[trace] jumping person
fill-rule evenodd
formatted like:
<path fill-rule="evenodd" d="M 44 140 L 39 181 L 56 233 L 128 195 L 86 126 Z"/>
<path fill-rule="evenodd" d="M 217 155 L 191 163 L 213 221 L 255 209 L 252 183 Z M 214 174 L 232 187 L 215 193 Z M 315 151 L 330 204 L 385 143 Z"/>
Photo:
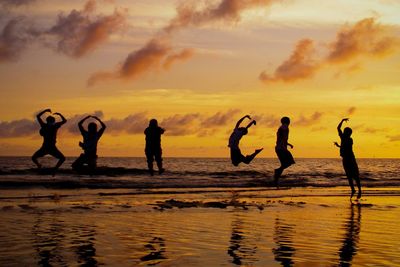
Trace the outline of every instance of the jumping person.
<path fill-rule="evenodd" d="M 361 186 L 359 174 L 359 169 L 355 157 L 352 146 L 353 146 L 353 139 L 351 138 L 352 130 L 351 128 L 347 127 L 342 131 L 341 129 L 343 122 L 346 122 L 350 119 L 345 118 L 337 125 L 338 134 L 341 140 L 340 146 L 337 142 L 334 142 L 335 145 L 340 148 L 340 155 L 342 158 L 343 167 L 345 171 L 351 190 L 351 195 L 350 199 L 353 197 L 356 191 L 354 187 L 353 180 L 355 180 L 358 188 L 358 192 L 357 199 L 360 199 L 362 194 L 361 190 Z"/>
<path fill-rule="evenodd" d="M 145 147 L 145 152 L 147 160 L 148 166 L 149 171 L 151 175 L 154 175 L 153 162 L 155 158 L 158 169 L 160 175 L 165 171 L 164 167 L 163 169 L 162 160 L 161 135 L 165 132 L 165 129 L 159 127 L 156 119 L 151 119 L 149 122 L 149 126 L 144 130 L 146 144 Z"/>
<path fill-rule="evenodd" d="M 246 127 L 240 127 L 240 125 L 246 117 L 247 118 L 251 121 L 251 118 L 249 115 L 247 115 L 243 117 L 237 122 L 235 127 L 229 139 L 228 147 L 230 147 L 230 154 L 232 163 L 234 166 L 238 166 L 241 163 L 249 164 L 256 156 L 259 153 L 264 149 L 262 148 L 258 149 L 257 148 L 253 154 L 245 156 L 241 153 L 241 151 L 239 147 L 239 143 L 242 137 L 248 133 L 248 127 L 249 129 L 252 125 L 256 125 L 256 121 L 252 120 Z"/>
<path fill-rule="evenodd" d="M 99 140 L 103 134 L 106 128 L 106 126 L 98 117 L 89 115 L 82 119 L 78 124 L 78 126 L 83 138 L 83 142 L 79 142 L 79 146 L 83 149 L 84 153 L 83 153 L 73 162 L 72 167 L 73 169 L 78 171 L 82 168 L 84 164 L 87 164 L 92 173 L 96 167 L 98 155 L 97 157 L 97 145 Z M 97 124 L 94 122 L 90 122 L 88 125 L 88 130 L 84 130 L 83 124 L 88 118 L 92 118 L 96 120 L 100 123 L 101 127 L 98 131 L 97 128 Z"/>
<path fill-rule="evenodd" d="M 287 168 L 293 164 L 295 164 L 295 162 L 292 155 L 288 149 L 288 146 L 292 148 L 293 150 L 293 145 L 289 143 L 288 144 L 289 133 L 289 129 L 290 119 L 287 117 L 282 117 L 281 120 L 281 125 L 278 130 L 277 133 L 277 139 L 275 149 L 277 155 L 281 164 L 281 166 L 274 171 L 274 177 L 276 186 L 278 186 L 279 179 L 283 171 Z"/>
<path fill-rule="evenodd" d="M 49 112 L 50 114 L 51 110 L 50 109 L 46 109 L 37 114 L 36 118 L 39 123 L 41 127 L 39 132 L 43 139 L 43 143 L 40 149 L 35 152 L 32 157 L 32 161 L 36 164 L 39 169 L 43 166 L 38 162 L 38 158 L 42 157 L 46 155 L 51 155 L 59 160 L 54 168 L 54 172 L 60 167 L 65 160 L 65 156 L 60 152 L 56 146 L 56 142 L 57 132 L 60 127 L 67 122 L 67 121 L 63 115 L 59 113 L 54 113 L 54 115 L 58 115 L 61 119 L 61 122 L 56 122 L 56 120 L 53 116 L 49 115 L 46 119 L 46 123 L 42 120 L 41 116 L 45 113 Z"/>

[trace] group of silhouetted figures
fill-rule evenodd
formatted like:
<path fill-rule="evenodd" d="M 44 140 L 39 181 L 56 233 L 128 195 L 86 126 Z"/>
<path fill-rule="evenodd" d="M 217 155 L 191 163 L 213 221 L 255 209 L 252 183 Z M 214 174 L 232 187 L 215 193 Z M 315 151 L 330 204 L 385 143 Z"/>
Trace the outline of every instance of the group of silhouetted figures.
<path fill-rule="evenodd" d="M 74 170 L 79 171 L 86 166 L 92 173 L 96 167 L 97 157 L 97 145 L 107 126 L 96 116 L 87 116 L 78 123 L 78 127 L 83 137 L 83 142 L 79 142 L 79 146 L 83 149 L 83 153 L 73 162 L 72 167 Z M 41 127 L 40 134 L 43 138 L 43 143 L 40 149 L 33 154 L 32 158 L 33 162 L 40 168 L 42 167 L 37 159 L 46 155 L 50 155 L 58 159 L 54 172 L 64 163 L 65 157 L 56 146 L 56 138 L 58 129 L 67 122 L 63 114 L 57 113 L 52 114 L 59 116 L 62 121 L 56 122 L 56 117 L 49 115 L 44 123 L 42 116 L 46 113 L 51 113 L 51 109 L 47 109 L 37 114 L 37 119 Z M 342 119 L 337 128 L 339 136 L 342 144 L 334 143 L 340 150 L 340 155 L 342 158 L 343 166 L 351 188 L 351 198 L 356 193 L 353 180 L 355 180 L 358 190 L 357 199 L 361 198 L 361 187 L 358 167 L 353 150 L 353 141 L 351 137 L 352 129 L 347 126 L 342 132 L 342 126 L 343 122 L 348 122 L 348 118 Z M 156 119 L 151 119 L 148 126 L 144 131 L 146 143 L 145 148 L 145 153 L 150 174 L 154 175 L 153 162 L 156 161 L 159 174 L 164 172 L 162 161 L 161 135 L 165 132 L 165 129 L 159 127 Z M 240 163 L 249 164 L 264 148 L 256 149 L 254 153 L 244 156 L 239 148 L 239 144 L 242 137 L 248 133 L 248 129 L 253 125 L 256 125 L 256 121 L 251 119 L 250 115 L 246 115 L 237 122 L 229 139 L 228 147 L 230 147 L 230 153 L 232 164 L 237 167 Z M 293 148 L 292 144 L 288 143 L 290 119 L 287 117 L 282 117 L 280 126 L 277 132 L 275 151 L 280 162 L 281 166 L 274 170 L 274 183 L 278 187 L 280 178 L 284 170 L 295 163 L 294 159 L 288 147 Z M 83 123 L 91 118 L 99 123 L 101 127 L 99 130 L 97 123 L 93 121 L 88 124 L 87 129 L 84 128 Z M 247 117 L 250 121 L 246 127 L 239 126 Z"/>

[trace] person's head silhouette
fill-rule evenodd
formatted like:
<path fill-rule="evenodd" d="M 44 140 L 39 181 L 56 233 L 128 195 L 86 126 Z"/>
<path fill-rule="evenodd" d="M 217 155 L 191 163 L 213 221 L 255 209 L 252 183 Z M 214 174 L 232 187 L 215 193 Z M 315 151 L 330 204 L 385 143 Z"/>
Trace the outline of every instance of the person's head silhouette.
<path fill-rule="evenodd" d="M 347 137 L 350 137 L 352 133 L 352 129 L 350 127 L 346 127 L 345 129 L 344 127 L 343 135 Z"/>
<path fill-rule="evenodd" d="M 98 132 L 97 131 L 97 124 L 93 122 L 92 122 L 88 124 L 88 132 L 93 134 L 94 133 Z"/>
<path fill-rule="evenodd" d="M 290 119 L 287 117 L 282 117 L 281 119 L 281 123 L 285 125 L 289 125 L 290 123 Z"/>
<path fill-rule="evenodd" d="M 158 127 L 158 123 L 156 119 L 151 119 L 149 123 L 149 127 L 155 128 Z"/>
<path fill-rule="evenodd" d="M 48 116 L 46 119 L 47 124 L 51 125 L 55 124 L 55 118 L 52 116 Z"/>

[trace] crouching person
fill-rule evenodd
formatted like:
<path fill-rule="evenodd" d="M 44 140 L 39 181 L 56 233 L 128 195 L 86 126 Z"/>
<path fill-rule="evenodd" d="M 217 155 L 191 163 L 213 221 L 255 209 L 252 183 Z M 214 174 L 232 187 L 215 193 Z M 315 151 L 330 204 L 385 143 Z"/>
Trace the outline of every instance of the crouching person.
<path fill-rule="evenodd" d="M 90 172 L 92 173 L 96 167 L 97 159 L 97 145 L 99 140 L 103 134 L 106 128 L 106 126 L 98 117 L 94 116 L 87 116 L 81 120 L 78 124 L 78 126 L 83 138 L 83 142 L 79 142 L 79 146 L 85 151 L 78 157 L 72 165 L 72 168 L 76 171 L 80 171 L 86 164 L 88 167 Z M 101 127 L 98 131 L 97 124 L 94 122 L 89 122 L 87 131 L 83 126 L 83 124 L 88 118 L 92 118 L 96 120 L 100 123 Z"/>

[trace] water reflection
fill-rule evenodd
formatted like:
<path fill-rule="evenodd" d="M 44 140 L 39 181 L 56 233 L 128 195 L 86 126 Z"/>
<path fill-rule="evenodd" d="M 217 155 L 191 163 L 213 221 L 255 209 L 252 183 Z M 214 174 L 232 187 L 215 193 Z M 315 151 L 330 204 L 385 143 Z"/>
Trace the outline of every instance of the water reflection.
<path fill-rule="evenodd" d="M 47 218 L 43 213 L 37 213 L 35 222 L 32 229 L 33 239 L 33 245 L 37 253 L 38 259 L 37 265 L 41 266 L 68 266 L 61 254 L 63 250 L 62 243 L 65 237 L 64 231 L 65 227 L 63 221 L 59 219 L 57 212 L 54 212 L 51 219 Z"/>
<path fill-rule="evenodd" d="M 361 205 L 351 204 L 350 207 L 350 215 L 349 219 L 345 223 L 344 227 L 346 231 L 343 241 L 342 247 L 340 248 L 339 253 L 340 259 L 339 266 L 351 266 L 352 259 L 356 255 L 357 251 L 357 247 L 359 239 L 360 230 L 361 214 Z"/>
<path fill-rule="evenodd" d="M 295 252 L 293 245 L 292 239 L 294 234 L 294 225 L 285 223 L 283 220 L 278 217 L 275 220 L 274 236 L 274 240 L 276 244 L 276 248 L 273 248 L 272 250 L 275 256 L 275 260 L 285 267 L 289 266 L 293 266 L 294 262 L 293 261 L 293 256 Z"/>
<path fill-rule="evenodd" d="M 40 266 L 69 266 L 72 261 L 76 260 L 79 266 L 98 266 L 98 263 L 96 259 L 96 251 L 94 243 L 96 234 L 94 225 L 78 224 L 69 225 L 61 219 L 61 214 L 56 211 L 49 213 L 45 213 L 39 212 L 35 214 L 36 219 L 32 229 L 33 242 L 33 246 L 38 255 L 37 264 Z"/>
<path fill-rule="evenodd" d="M 141 262 L 146 262 L 147 265 L 154 265 L 158 264 L 162 262 L 162 260 L 167 259 L 164 254 L 165 254 L 166 250 L 165 240 L 163 238 L 159 237 L 154 237 L 150 242 L 145 245 L 146 250 L 150 251 L 149 252 L 148 254 L 140 258 Z"/>
<path fill-rule="evenodd" d="M 239 214 L 236 214 L 232 223 L 232 228 L 231 232 L 230 245 L 227 252 L 232 258 L 232 262 L 236 265 L 241 265 L 243 264 L 250 265 L 256 260 L 254 256 L 257 250 L 257 245 L 255 245 L 255 240 L 251 240 L 248 232 L 244 228 L 244 223 L 242 219 Z"/>

